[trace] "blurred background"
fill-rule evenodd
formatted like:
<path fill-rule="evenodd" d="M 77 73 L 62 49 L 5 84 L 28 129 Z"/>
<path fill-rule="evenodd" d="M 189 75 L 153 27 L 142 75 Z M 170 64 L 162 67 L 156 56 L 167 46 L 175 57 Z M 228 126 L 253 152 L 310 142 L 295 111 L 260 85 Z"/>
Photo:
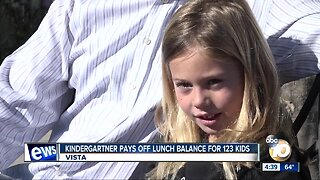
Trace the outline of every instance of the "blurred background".
<path fill-rule="evenodd" d="M 53 0 L 0 0 L 0 64 L 4 58 L 10 54 L 21 45 L 35 32 L 46 13 L 49 7 Z"/>

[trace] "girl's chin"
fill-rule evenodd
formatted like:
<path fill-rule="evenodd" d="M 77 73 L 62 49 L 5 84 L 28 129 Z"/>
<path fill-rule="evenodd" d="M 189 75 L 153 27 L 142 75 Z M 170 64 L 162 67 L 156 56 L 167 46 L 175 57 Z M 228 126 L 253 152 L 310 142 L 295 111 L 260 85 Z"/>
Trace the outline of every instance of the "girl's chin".
<path fill-rule="evenodd" d="M 207 136 L 210 138 L 215 139 L 219 137 L 221 135 L 223 128 L 219 127 L 216 126 L 214 129 L 207 126 L 204 126 L 202 125 L 198 127 L 200 127 L 200 128 L 206 135 Z"/>
<path fill-rule="evenodd" d="M 210 138 L 210 136 L 215 137 L 219 136 L 219 131 L 217 130 L 211 129 L 207 127 L 201 129 L 205 132 L 203 133 L 207 134 Z"/>

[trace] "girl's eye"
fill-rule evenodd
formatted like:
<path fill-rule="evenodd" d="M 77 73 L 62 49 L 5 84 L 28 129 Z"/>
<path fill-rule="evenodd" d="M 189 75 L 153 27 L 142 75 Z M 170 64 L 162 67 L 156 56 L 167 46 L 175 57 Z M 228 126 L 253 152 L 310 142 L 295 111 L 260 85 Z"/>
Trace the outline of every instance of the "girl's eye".
<path fill-rule="evenodd" d="M 189 83 L 187 82 L 177 82 L 176 85 L 176 87 L 189 88 L 193 86 Z"/>
<path fill-rule="evenodd" d="M 223 81 L 220 79 L 212 79 L 208 81 L 208 85 L 210 86 L 215 85 Z"/>

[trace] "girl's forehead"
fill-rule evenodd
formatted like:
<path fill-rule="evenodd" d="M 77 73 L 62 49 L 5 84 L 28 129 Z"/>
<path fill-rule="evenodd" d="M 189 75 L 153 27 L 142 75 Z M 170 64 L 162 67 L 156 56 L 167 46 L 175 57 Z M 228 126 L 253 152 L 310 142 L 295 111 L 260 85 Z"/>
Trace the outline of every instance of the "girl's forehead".
<path fill-rule="evenodd" d="M 195 56 L 196 55 L 205 56 L 203 57 L 211 56 L 209 55 L 213 53 L 211 52 L 207 49 L 199 46 L 191 46 L 186 49 L 182 50 L 182 52 L 177 55 L 177 56 L 172 59 L 171 58 L 171 62 L 173 60 L 181 60 L 179 61 L 187 60 Z"/>
<path fill-rule="evenodd" d="M 205 58 L 210 59 L 213 61 L 215 61 L 223 63 L 235 63 L 235 59 L 230 57 L 231 56 L 224 55 L 226 56 L 222 56 L 220 52 L 220 54 L 215 53 L 215 51 L 211 48 L 199 46 L 191 46 L 184 50 L 179 54 L 173 58 L 168 62 L 171 64 L 173 64 L 185 61 L 187 61 L 194 58 L 195 56 Z"/>

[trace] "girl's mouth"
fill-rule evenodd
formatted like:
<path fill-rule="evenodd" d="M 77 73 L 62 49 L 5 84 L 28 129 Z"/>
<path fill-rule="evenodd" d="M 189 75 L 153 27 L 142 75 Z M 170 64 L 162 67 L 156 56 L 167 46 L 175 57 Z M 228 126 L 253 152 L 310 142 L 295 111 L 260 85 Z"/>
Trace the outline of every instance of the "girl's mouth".
<path fill-rule="evenodd" d="M 210 115 L 201 115 L 195 116 L 196 119 L 200 121 L 203 125 L 208 126 L 212 126 L 217 123 L 219 116 L 220 118 L 221 113 L 216 113 L 218 114 Z"/>

